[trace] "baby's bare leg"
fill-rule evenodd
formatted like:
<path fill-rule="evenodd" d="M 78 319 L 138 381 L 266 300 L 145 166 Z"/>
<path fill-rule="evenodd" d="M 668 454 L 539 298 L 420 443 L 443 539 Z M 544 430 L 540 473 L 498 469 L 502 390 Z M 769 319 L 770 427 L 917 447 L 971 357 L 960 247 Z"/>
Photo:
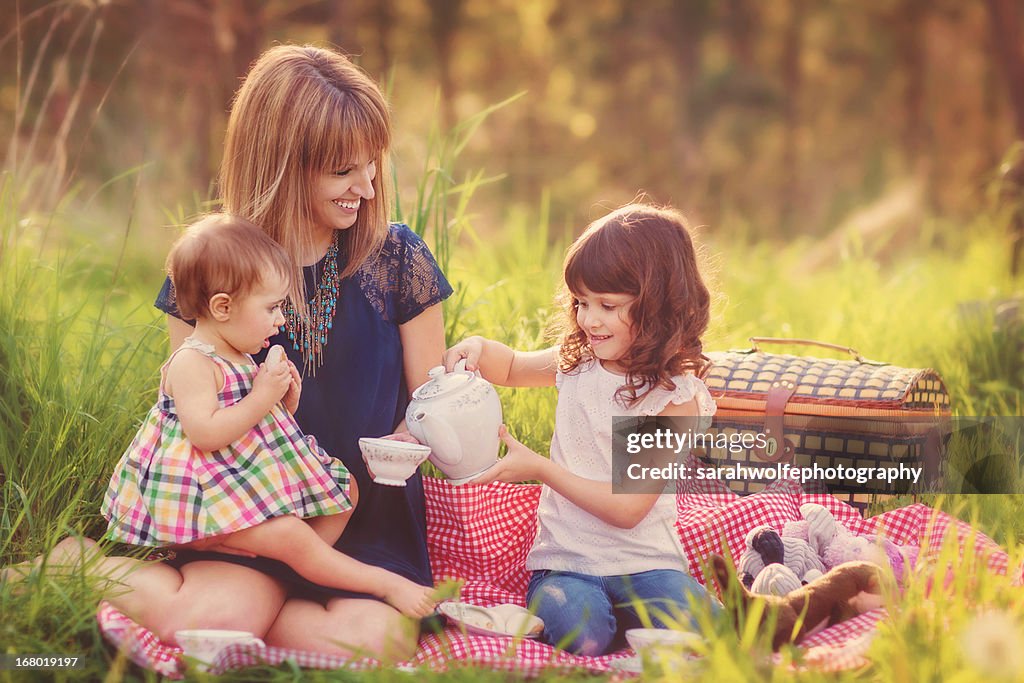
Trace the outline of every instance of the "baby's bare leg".
<path fill-rule="evenodd" d="M 223 545 L 284 562 L 306 579 L 323 586 L 365 593 L 384 599 L 406 615 L 421 618 L 430 613 L 435 603 L 431 596 L 432 590 L 384 569 L 362 563 L 334 549 L 306 522 L 293 516 L 281 516 L 223 538 Z"/>
<path fill-rule="evenodd" d="M 350 512 L 340 514 L 310 518 L 304 520 L 316 533 L 325 543 L 332 546 L 341 536 L 351 516 Z"/>
<path fill-rule="evenodd" d="M 350 478 L 348 493 L 352 508 L 346 512 L 333 515 L 309 518 L 304 519 L 324 541 L 332 546 L 341 536 L 358 502 L 358 488 L 355 478 Z"/>

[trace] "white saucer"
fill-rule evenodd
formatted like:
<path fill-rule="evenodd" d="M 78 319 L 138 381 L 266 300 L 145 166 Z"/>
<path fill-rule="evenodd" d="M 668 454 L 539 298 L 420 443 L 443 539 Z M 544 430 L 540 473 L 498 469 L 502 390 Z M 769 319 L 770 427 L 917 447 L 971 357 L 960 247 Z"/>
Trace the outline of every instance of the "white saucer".
<path fill-rule="evenodd" d="M 373 479 L 374 483 L 387 486 L 400 487 L 405 487 L 407 484 L 407 480 L 403 480 L 382 478 Z"/>
<path fill-rule="evenodd" d="M 456 601 L 449 601 L 439 604 L 437 611 L 442 614 L 450 621 L 464 628 L 467 633 L 493 637 L 521 637 L 529 639 L 536 639 L 540 637 L 540 628 L 543 628 L 543 622 L 524 608 L 517 605 L 505 604 L 487 608 Z"/>

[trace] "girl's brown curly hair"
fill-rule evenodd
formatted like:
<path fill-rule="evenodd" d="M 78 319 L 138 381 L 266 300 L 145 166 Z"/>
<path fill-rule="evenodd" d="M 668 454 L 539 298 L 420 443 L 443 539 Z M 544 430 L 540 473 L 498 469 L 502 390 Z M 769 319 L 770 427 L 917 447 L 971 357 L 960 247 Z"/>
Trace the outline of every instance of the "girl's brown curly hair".
<path fill-rule="evenodd" d="M 683 217 L 676 211 L 643 204 L 629 204 L 592 223 L 567 251 L 563 272 L 566 317 L 563 324 L 559 369 L 568 374 L 595 357 L 586 335 L 577 322 L 578 302 L 574 294 L 586 289 L 594 293 L 627 294 L 636 297 L 629 311 L 635 340 L 620 362 L 627 368 L 625 384 L 615 393 L 616 400 L 627 406 L 635 405 L 656 387 L 674 388 L 672 377 L 688 372 L 701 376 L 709 362 L 702 352 L 701 338 L 709 323 L 710 295 L 699 270 L 697 253 Z"/>

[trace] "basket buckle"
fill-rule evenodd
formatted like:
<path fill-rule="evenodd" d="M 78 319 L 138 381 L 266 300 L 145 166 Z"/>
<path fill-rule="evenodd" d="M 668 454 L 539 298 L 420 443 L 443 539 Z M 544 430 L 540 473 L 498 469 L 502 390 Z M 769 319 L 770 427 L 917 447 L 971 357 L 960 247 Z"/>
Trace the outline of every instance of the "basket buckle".
<path fill-rule="evenodd" d="M 753 449 L 755 456 L 765 461 L 773 463 L 784 462 L 792 462 L 795 452 L 795 448 L 792 442 L 785 438 L 784 429 L 784 421 L 785 407 L 796 390 L 796 384 L 790 381 L 778 380 L 773 383 L 766 396 L 764 433 L 767 438 L 767 445 L 763 448 L 756 446 Z"/>

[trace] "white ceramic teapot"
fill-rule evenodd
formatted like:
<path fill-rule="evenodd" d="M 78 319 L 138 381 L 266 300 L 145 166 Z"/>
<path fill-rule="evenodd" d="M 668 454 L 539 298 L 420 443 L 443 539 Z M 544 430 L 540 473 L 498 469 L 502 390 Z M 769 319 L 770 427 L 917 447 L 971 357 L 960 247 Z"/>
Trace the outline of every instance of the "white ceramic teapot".
<path fill-rule="evenodd" d="M 498 431 L 502 421 L 501 402 L 494 387 L 477 373 L 466 371 L 464 358 L 451 373 L 446 373 L 443 366 L 434 367 L 428 373 L 430 380 L 416 389 L 406 412 L 406 423 L 411 434 L 433 450 L 429 458 L 453 483 L 460 484 L 470 480 L 497 462 L 499 443 Z"/>

